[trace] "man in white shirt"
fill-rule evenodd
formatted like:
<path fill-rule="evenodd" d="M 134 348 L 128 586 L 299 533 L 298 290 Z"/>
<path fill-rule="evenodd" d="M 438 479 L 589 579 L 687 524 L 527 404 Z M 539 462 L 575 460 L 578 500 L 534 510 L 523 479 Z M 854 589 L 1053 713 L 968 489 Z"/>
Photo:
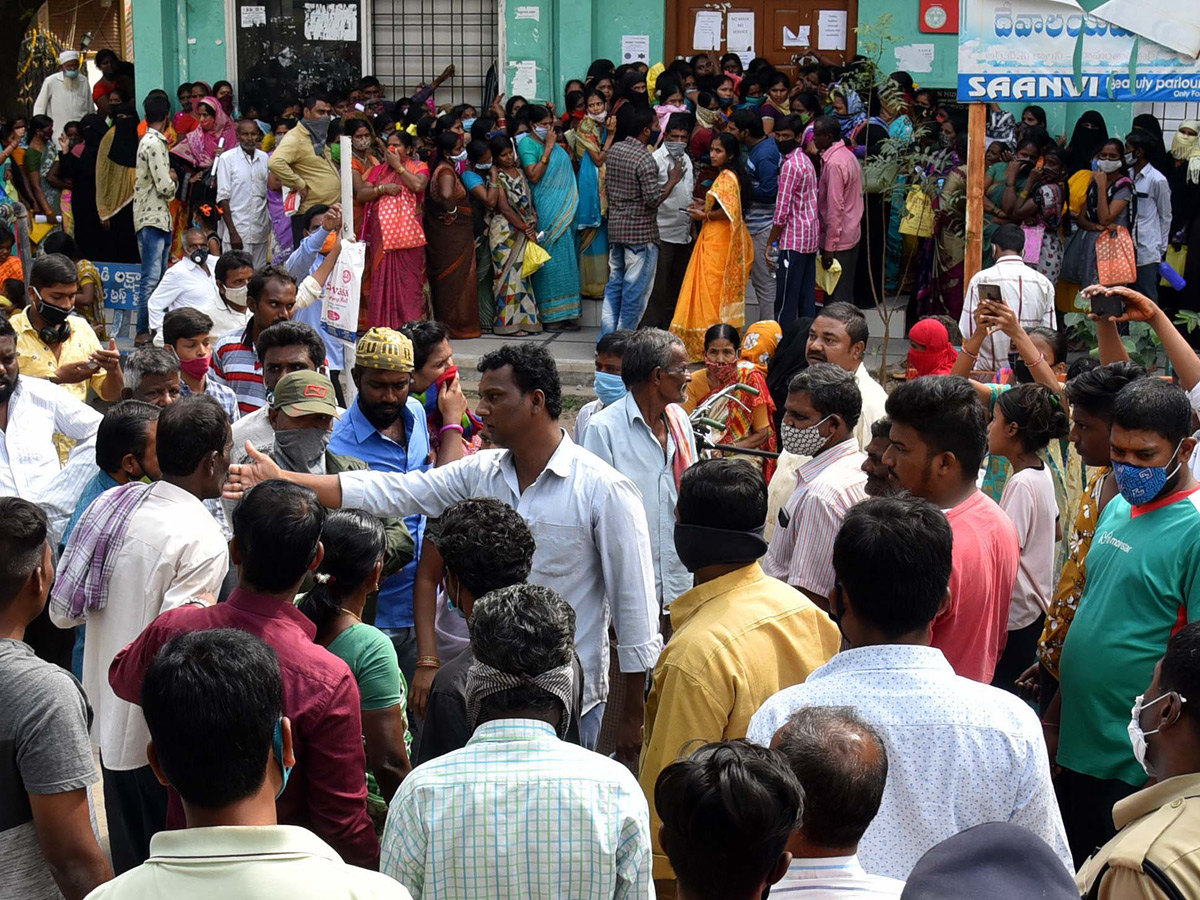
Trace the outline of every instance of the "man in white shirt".
<path fill-rule="evenodd" d="M 650 897 L 653 893 L 648 802 L 631 772 L 615 761 L 564 741 L 576 695 L 573 637 L 576 625 L 574 611 L 555 591 L 533 584 L 519 584 L 491 591 L 475 601 L 471 615 L 471 646 L 474 656 L 467 675 L 467 718 L 473 734 L 465 746 L 414 768 L 393 798 L 381 843 L 380 871 L 408 887 L 416 898 L 512 900 L 550 895 L 579 900 Z"/>
<path fill-rule="evenodd" d="M 162 319 L 169 310 L 185 306 L 202 309 L 222 302 L 215 281 L 215 267 L 219 258 L 208 253 L 208 244 L 203 231 L 192 227 L 184 233 L 183 242 L 184 257 L 166 270 L 148 301 L 148 319 L 149 329 L 156 334 L 155 342 L 161 344 Z"/>
<path fill-rule="evenodd" d="M 696 459 L 695 434 L 680 403 L 691 380 L 686 350 L 681 339 L 658 328 L 644 328 L 631 334 L 622 359 L 622 374 L 629 391 L 622 399 L 592 416 L 581 444 L 631 480 L 641 495 L 649 530 L 658 602 L 665 612 L 674 599 L 692 588 L 694 578 L 680 560 L 674 544 L 675 509 L 678 498 L 678 479 L 683 468 Z"/>
<path fill-rule="evenodd" d="M 662 144 L 651 154 L 658 168 L 658 184 L 666 187 L 672 163 L 682 165 L 682 177 L 658 208 L 657 220 L 660 236 L 659 257 L 649 301 L 639 327 L 669 328 L 692 251 L 692 221 L 687 211 L 692 201 L 694 182 L 693 162 L 686 152 L 687 145 L 695 119 L 688 113 L 674 113 L 668 118 Z"/>
<path fill-rule="evenodd" d="M 73 510 L 75 501 L 95 471 L 94 440 L 102 415 L 74 397 L 63 387 L 39 378 L 21 377 L 15 330 L 7 318 L 0 317 L 0 496 L 17 496 L 41 506 L 50 520 L 51 539 L 55 544 Z M 77 442 L 66 465 L 62 466 L 54 439 L 54 434 L 63 434 Z"/>
<path fill-rule="evenodd" d="M 252 256 L 254 269 L 264 267 L 268 261 L 268 246 L 271 224 L 267 203 L 268 155 L 258 147 L 263 133 L 252 119 L 240 119 L 237 125 L 238 146 L 222 153 L 216 160 L 217 199 L 222 215 L 218 228 L 223 245 L 234 250 L 244 250 Z"/>
<path fill-rule="evenodd" d="M 792 857 L 786 876 L 770 891 L 773 898 L 818 897 L 822 900 L 897 900 L 905 882 L 865 872 L 857 857 L 858 844 L 880 808 L 888 775 L 888 755 L 882 738 L 874 728 L 849 708 L 814 706 L 800 708 L 776 734 L 770 745 L 786 759 L 803 790 L 803 815 L 787 845 Z"/>
<path fill-rule="evenodd" d="M 67 123 L 80 120 L 86 115 L 94 111 L 91 86 L 80 70 L 80 56 L 77 51 L 68 49 L 60 52 L 58 59 L 60 71 L 49 75 L 43 80 L 41 89 L 34 103 L 32 115 L 47 115 L 54 121 L 55 141 L 62 135 L 64 127 Z"/>
<path fill-rule="evenodd" d="M 147 765 L 146 746 L 149 737 L 140 708 L 117 698 L 110 685 L 107 672 L 114 657 L 162 612 L 191 602 L 214 603 L 228 568 L 228 550 L 221 529 L 201 501 L 217 498 L 227 470 L 231 440 L 228 418 L 216 400 L 206 395 L 185 397 L 164 408 L 157 421 L 156 452 L 163 479 L 147 487 L 137 482 L 103 494 L 81 517 L 59 562 L 60 577 L 51 600 L 51 620 L 62 629 L 87 623 L 82 679 L 95 712 L 91 733 L 101 752 L 108 826 L 115 872 L 123 872 L 146 861 L 151 836 L 165 827 L 167 795 Z M 111 534 L 112 542 L 101 548 L 88 535 L 92 518 L 102 512 L 101 504 L 115 503 L 114 493 L 131 489 L 144 489 L 144 495 L 125 521 L 122 534 Z M 62 575 L 73 565 L 76 553 L 91 557 L 101 551 L 108 582 L 91 591 L 83 608 L 70 603 Z"/>
<path fill-rule="evenodd" d="M 1013 223 L 998 226 L 993 237 L 995 265 L 980 271 L 968 283 L 959 324 L 964 340 L 972 335 L 977 327 L 974 316 L 981 299 L 981 285 L 993 285 L 999 288 L 1000 299 L 1014 311 L 1021 326 L 1026 330 L 1039 326 L 1055 328 L 1055 286 L 1048 278 L 1026 264 L 1022 257 L 1026 237 L 1021 228 Z M 994 371 L 1009 364 L 1010 339 L 997 329 L 984 340 L 973 368 L 985 371 Z"/>
<path fill-rule="evenodd" d="M 835 302 L 824 306 L 810 328 L 806 346 L 806 358 L 810 366 L 826 362 L 834 364 L 854 374 L 861 396 L 861 415 L 852 430 L 860 449 L 865 449 L 871 438 L 871 425 L 886 415 L 887 392 L 868 372 L 863 360 L 870 329 L 862 312 L 849 302 Z"/>
<path fill-rule="evenodd" d="M 214 321 L 212 335 L 217 336 L 244 329 L 251 316 L 248 306 L 248 285 L 257 266 L 247 250 L 228 250 L 221 254 L 214 267 L 215 282 L 218 290 L 218 298 L 199 308 Z"/>
<path fill-rule="evenodd" d="M 909 496 L 867 499 L 849 511 L 834 546 L 833 563 L 837 582 L 829 603 L 848 647 L 798 685 L 773 696 L 753 717 L 748 733 L 749 740 L 766 746 L 798 709 L 814 706 L 849 706 L 879 733 L 887 750 L 888 772 L 880 811 L 864 834 L 858 850 L 864 868 L 874 874 L 904 879 L 927 850 L 953 834 L 986 822 L 1008 822 L 1025 827 L 1048 843 L 1068 870 L 1074 867 L 1050 777 L 1049 760 L 1039 719 L 1029 706 L 1006 692 L 956 675 L 940 651 L 930 646 L 932 620 L 949 605 L 953 534 L 944 514 L 930 502 Z"/>
<path fill-rule="evenodd" d="M 529 581 L 555 589 L 577 610 L 576 646 L 586 677 L 580 741 L 594 748 L 608 693 L 608 635 L 610 619 L 615 628 L 620 669 L 629 689 L 626 706 L 618 722 L 617 757 L 635 763 L 640 750 L 646 672 L 652 668 L 662 647 L 649 537 L 643 504 L 633 484 L 594 455 L 574 444 L 557 422 L 561 412 L 561 386 L 553 357 L 542 347 L 513 344 L 489 353 L 481 360 L 480 401 L 476 411 L 484 426 L 484 436 L 503 451 L 484 451 L 429 471 L 345 473 L 334 477 L 283 473 L 265 454 L 252 452 L 253 463 L 231 466 L 227 497 L 238 500 L 244 490 L 263 480 L 281 477 L 313 488 L 326 506 L 356 508 L 378 516 L 439 515 L 451 504 L 473 497 L 495 497 L 514 507 L 527 520 L 537 544 Z"/>
<path fill-rule="evenodd" d="M 140 698 L 150 738 L 149 761 L 158 783 L 172 786 L 181 798 L 188 827 L 159 833 L 151 838 L 149 859 L 88 895 L 95 900 L 144 900 L 174 896 L 203 900 L 276 896 L 305 900 L 411 900 L 407 889 L 384 875 L 345 863 L 331 846 L 304 827 L 278 824 L 276 798 L 288 782 L 297 754 L 291 718 L 283 716 L 283 686 L 277 654 L 261 639 L 242 630 L 224 628 L 183 633 L 166 644 L 146 670 Z"/>
<path fill-rule="evenodd" d="M 1135 127 L 1126 138 L 1126 161 L 1131 168 L 1136 198 L 1136 221 L 1133 228 L 1138 276 L 1135 289 L 1154 300 L 1158 299 L 1159 265 L 1165 257 L 1169 239 L 1172 216 L 1171 193 L 1167 178 L 1150 163 L 1150 155 L 1155 152 L 1156 139 L 1144 131 Z"/>
<path fill-rule="evenodd" d="M 821 362 L 800 372 L 791 382 L 780 432 L 783 447 L 798 457 L 811 457 L 797 472 L 797 487 L 782 510 L 763 563 L 765 573 L 794 586 L 827 612 L 835 580 L 832 563 L 834 541 L 847 510 L 865 497 L 866 473 L 861 469 L 865 458 L 852 434 L 861 412 L 861 397 L 854 376 L 837 366 Z"/>

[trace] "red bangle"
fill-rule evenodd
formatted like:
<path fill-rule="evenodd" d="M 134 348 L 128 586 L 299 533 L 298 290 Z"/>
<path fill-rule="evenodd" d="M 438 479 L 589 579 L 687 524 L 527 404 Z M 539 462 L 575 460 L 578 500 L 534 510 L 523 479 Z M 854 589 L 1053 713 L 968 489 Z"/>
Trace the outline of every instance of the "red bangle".
<path fill-rule="evenodd" d="M 439 435 L 449 430 L 454 430 L 459 431 L 460 435 L 464 434 L 464 429 L 461 424 L 453 423 L 442 426 L 439 430 Z"/>

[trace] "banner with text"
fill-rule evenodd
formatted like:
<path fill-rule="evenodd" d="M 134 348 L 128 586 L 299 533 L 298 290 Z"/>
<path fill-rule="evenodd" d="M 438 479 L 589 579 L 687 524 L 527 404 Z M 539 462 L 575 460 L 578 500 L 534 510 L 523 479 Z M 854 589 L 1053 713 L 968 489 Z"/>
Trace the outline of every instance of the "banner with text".
<path fill-rule="evenodd" d="M 958 70 L 958 99 L 964 102 L 997 101 L 1044 102 L 1083 101 L 1200 101 L 1200 61 L 1088 13 L 1072 0 L 961 0 Z M 1147 21 L 1155 17 L 1153 0 L 1147 0 Z M 1075 59 L 1079 50 L 1081 62 L 1077 78 Z"/>

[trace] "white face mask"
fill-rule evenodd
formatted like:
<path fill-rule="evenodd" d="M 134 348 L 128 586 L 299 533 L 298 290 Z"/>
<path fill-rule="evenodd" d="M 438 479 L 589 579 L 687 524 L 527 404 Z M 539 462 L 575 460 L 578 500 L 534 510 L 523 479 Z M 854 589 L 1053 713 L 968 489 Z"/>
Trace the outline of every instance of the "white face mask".
<path fill-rule="evenodd" d="M 588 114 L 591 119 L 599 123 L 605 123 L 607 119 L 607 112 L 601 112 L 599 113 L 590 113 Z"/>
<path fill-rule="evenodd" d="M 824 446 L 827 439 L 820 434 L 819 426 L 831 417 L 827 416 L 815 424 L 804 428 L 797 428 L 785 422 L 781 423 L 781 440 L 783 448 L 792 454 L 811 457 L 816 455 Z"/>
<path fill-rule="evenodd" d="M 227 302 L 235 306 L 244 307 L 247 305 L 248 284 L 237 288 L 225 288 L 224 295 Z"/>
<path fill-rule="evenodd" d="M 1096 164 L 1099 171 L 1109 174 L 1118 171 L 1121 167 L 1123 163 L 1119 160 L 1109 160 L 1099 159 Z"/>
<path fill-rule="evenodd" d="M 1159 729 L 1155 729 L 1149 732 L 1143 732 L 1140 723 L 1140 717 L 1144 709 L 1148 708 L 1172 695 L 1173 692 L 1167 692 L 1148 703 L 1144 703 L 1144 695 L 1138 695 L 1131 711 L 1131 720 L 1127 728 L 1134 755 L 1137 760 L 1149 777 L 1154 777 L 1153 766 L 1146 760 L 1147 746 L 1146 737 L 1158 733 Z M 1187 703 L 1185 698 L 1179 697 L 1181 703 Z"/>

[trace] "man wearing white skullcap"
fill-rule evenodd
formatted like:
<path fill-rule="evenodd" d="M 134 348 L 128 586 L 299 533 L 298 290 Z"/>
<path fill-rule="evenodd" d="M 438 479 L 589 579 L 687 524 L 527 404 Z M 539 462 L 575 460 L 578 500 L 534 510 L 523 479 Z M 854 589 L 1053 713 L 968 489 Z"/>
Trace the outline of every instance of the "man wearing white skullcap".
<path fill-rule="evenodd" d="M 65 125 L 72 121 L 77 121 L 94 110 L 91 87 L 80 71 L 80 54 L 74 50 L 63 50 L 58 57 L 60 71 L 47 76 L 44 80 L 33 109 L 34 115 L 47 115 L 53 120 L 56 140 L 61 135 Z"/>

